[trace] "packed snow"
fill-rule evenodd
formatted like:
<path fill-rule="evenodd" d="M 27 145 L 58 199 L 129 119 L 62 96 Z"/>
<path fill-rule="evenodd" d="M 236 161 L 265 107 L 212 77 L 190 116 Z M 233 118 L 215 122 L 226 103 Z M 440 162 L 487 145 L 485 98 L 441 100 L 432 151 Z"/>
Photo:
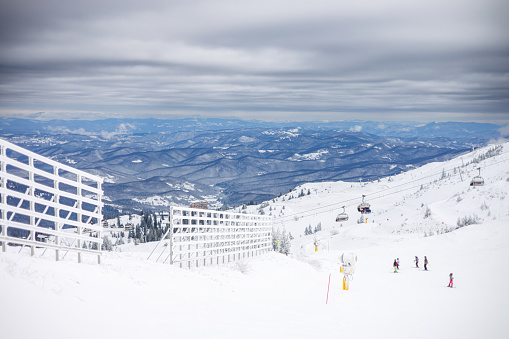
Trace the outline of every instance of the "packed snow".
<path fill-rule="evenodd" d="M 482 158 L 493 146 L 477 150 L 443 163 L 434 163 L 372 183 L 355 183 L 335 182 L 304 185 L 285 195 L 258 206 L 247 206 L 247 212 L 273 214 L 275 229 L 286 229 L 294 238 L 289 256 L 274 252 L 224 265 L 182 269 L 147 258 L 156 243 L 120 245 L 112 252 L 105 252 L 100 266 L 91 255 L 80 265 L 71 252 L 62 261 L 54 262 L 54 251 L 38 249 L 32 258 L 29 249 L 8 246 L 7 253 L 0 253 L 0 330 L 4 338 L 89 338 L 93 337 L 144 338 L 496 338 L 506 338 L 509 330 L 505 312 L 509 309 L 509 290 L 506 285 L 508 276 L 506 260 L 509 256 L 509 143 L 505 143 L 495 156 Z M 342 253 L 357 253 L 358 262 L 348 291 L 343 290 L 339 259 Z M 364 194 L 373 212 L 358 223 L 360 216 L 356 208 Z M 478 174 L 478 166 L 485 181 L 484 187 L 469 187 L 470 179 Z M 341 223 L 334 221 L 343 204 L 351 219 Z M 304 235 L 304 229 L 310 225 L 314 228 L 320 222 L 322 230 L 312 235 Z M 394 274 L 392 264 L 395 258 L 400 258 L 400 271 Z M 447 288 L 449 272 L 454 274 L 454 288 Z M 429 259 L 428 272 L 423 269 L 424 255 Z M 419 268 L 415 268 L 414 257 L 420 258 Z M 315 239 L 319 244 L 315 252 Z"/>

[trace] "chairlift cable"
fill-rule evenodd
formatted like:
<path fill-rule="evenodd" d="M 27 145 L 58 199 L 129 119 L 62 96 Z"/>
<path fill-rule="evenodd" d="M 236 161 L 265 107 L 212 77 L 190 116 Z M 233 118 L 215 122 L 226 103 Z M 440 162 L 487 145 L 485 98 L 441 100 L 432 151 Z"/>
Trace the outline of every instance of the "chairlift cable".
<path fill-rule="evenodd" d="M 409 184 L 427 179 L 443 173 L 443 171 L 448 172 L 458 167 L 453 167 L 452 169 L 444 170 L 441 172 L 437 172 L 424 177 L 419 178 L 399 185 L 368 194 L 364 194 L 364 196 L 371 196 L 378 195 L 370 199 L 375 200 L 384 197 L 403 192 L 423 185 L 421 182 L 421 184 L 409 187 L 396 191 L 380 195 L 377 194 L 386 192 L 402 186 L 405 186 Z M 355 203 L 347 203 L 356 200 L 359 198 L 352 198 L 324 206 L 302 211 L 292 214 L 274 218 L 276 222 L 282 222 L 278 220 L 294 217 L 305 217 L 318 213 L 306 214 L 309 212 L 315 211 L 344 204 L 345 207 L 355 206 Z M 485 165 L 484 168 L 490 167 L 495 165 L 509 161 L 509 159 L 505 159 L 500 161 Z M 320 214 L 333 211 L 336 208 L 324 211 L 319 213 Z M 509 153 L 509 151 L 498 154 L 499 155 Z M 461 174 L 453 174 L 454 177 Z"/>

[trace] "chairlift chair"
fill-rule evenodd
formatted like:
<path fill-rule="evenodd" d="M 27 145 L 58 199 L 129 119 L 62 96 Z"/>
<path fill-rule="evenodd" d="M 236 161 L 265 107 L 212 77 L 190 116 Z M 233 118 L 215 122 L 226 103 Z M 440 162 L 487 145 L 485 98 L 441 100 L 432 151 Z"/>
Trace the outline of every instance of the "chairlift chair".
<path fill-rule="evenodd" d="M 362 203 L 358 205 L 357 210 L 362 214 L 367 214 L 371 213 L 370 204 L 364 201 L 365 195 L 362 195 Z"/>
<path fill-rule="evenodd" d="M 478 168 L 479 172 L 479 175 L 472 178 L 471 183 L 470 181 L 470 186 L 474 186 L 472 187 L 479 186 L 483 186 L 484 184 L 484 180 L 480 175 L 480 167 Z"/>
<path fill-rule="evenodd" d="M 345 211 L 345 206 L 341 207 L 343 208 L 343 212 L 337 215 L 336 222 L 347 221 L 348 221 L 349 218 Z"/>

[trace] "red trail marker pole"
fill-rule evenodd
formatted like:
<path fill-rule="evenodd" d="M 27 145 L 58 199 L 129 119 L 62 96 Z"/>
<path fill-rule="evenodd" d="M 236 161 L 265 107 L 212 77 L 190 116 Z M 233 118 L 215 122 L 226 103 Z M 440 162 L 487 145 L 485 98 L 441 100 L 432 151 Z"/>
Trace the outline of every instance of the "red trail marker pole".
<path fill-rule="evenodd" d="M 330 284 L 330 280 L 331 274 L 329 274 L 329 278 L 328 287 L 327 294 L 326 305 L 328 302 L 328 297 Z"/>

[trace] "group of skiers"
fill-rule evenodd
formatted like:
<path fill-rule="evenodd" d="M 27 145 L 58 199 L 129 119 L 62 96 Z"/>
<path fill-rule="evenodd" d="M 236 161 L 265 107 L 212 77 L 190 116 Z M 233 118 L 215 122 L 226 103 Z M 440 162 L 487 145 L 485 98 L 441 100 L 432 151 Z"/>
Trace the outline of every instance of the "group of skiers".
<path fill-rule="evenodd" d="M 394 269 L 394 273 L 397 273 L 399 270 L 400 263 L 399 258 L 396 258 L 394 261 L 393 265 Z M 453 287 L 453 279 L 454 281 L 453 275 L 454 274 L 450 273 L 449 278 L 450 281 L 448 287 Z M 424 256 L 424 270 L 428 271 L 427 270 L 428 260 L 426 256 Z M 419 268 L 419 260 L 418 256 L 415 256 L 414 263 L 415 261 L 416 268 Z"/>
<path fill-rule="evenodd" d="M 395 259 L 393 265 L 395 274 L 396 273 L 397 273 L 399 269 L 400 264 L 399 262 L 399 258 Z M 424 269 L 427 271 L 428 260 L 426 256 L 424 256 Z M 419 268 L 419 260 L 418 256 L 415 256 L 415 260 L 414 261 L 416 265 L 416 268 Z"/>
<path fill-rule="evenodd" d="M 426 256 L 424 256 L 424 269 L 427 271 L 428 260 Z M 419 268 L 419 260 L 418 256 L 415 256 L 415 260 L 414 261 L 416 265 L 416 268 Z"/>

